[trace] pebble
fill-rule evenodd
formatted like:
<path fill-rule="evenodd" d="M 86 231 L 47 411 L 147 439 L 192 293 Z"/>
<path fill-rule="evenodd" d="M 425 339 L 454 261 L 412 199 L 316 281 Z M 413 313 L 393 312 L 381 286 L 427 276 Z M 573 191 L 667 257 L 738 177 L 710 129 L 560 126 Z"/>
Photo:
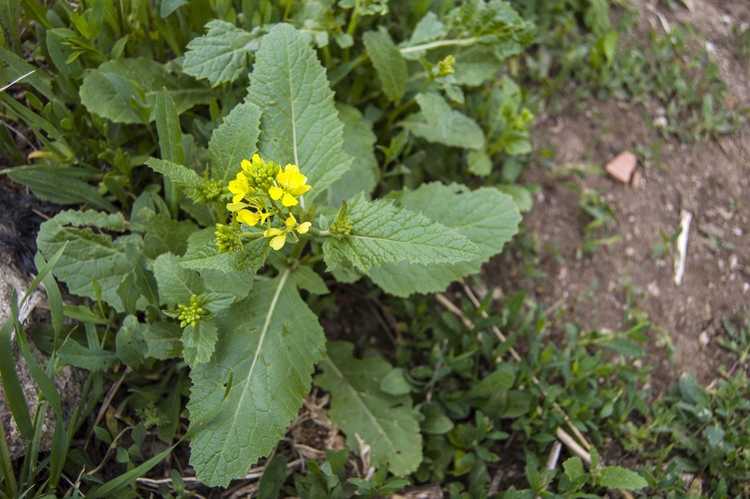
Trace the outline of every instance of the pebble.
<path fill-rule="evenodd" d="M 635 155 L 629 151 L 625 151 L 617 156 L 606 165 L 605 169 L 615 179 L 625 184 L 629 184 L 637 165 L 637 159 Z"/>
<path fill-rule="evenodd" d="M 699 338 L 700 343 L 705 347 L 706 346 L 710 343 L 710 338 L 707 332 L 705 331 L 704 331 L 700 333 Z"/>

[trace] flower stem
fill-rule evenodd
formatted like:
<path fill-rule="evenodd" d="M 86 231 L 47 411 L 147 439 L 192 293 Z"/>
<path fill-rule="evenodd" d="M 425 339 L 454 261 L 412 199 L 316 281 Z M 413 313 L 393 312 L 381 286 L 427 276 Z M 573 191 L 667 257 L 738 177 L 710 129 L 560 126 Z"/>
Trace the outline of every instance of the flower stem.
<path fill-rule="evenodd" d="M 472 38 L 458 39 L 448 39 L 406 47 L 400 48 L 401 54 L 404 54 L 423 51 L 450 46 L 456 46 L 463 47 L 473 45 L 479 41 L 479 37 L 470 37 Z"/>

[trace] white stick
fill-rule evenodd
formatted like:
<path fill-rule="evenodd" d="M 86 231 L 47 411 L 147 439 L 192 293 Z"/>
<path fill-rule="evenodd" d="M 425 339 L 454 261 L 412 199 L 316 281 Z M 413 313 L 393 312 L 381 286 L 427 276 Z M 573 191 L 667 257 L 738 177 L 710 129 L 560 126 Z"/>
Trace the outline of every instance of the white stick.
<path fill-rule="evenodd" d="M 689 231 L 692 219 L 692 214 L 686 210 L 682 210 L 681 215 L 681 225 L 680 234 L 677 240 L 677 249 L 678 253 L 677 258 L 675 261 L 675 274 L 674 281 L 677 286 L 681 285 L 684 276 L 688 242 Z"/>
<path fill-rule="evenodd" d="M 21 76 L 2 87 L 0 87 L 0 92 L 2 92 L 6 90 L 15 84 L 21 81 L 32 74 L 38 70 L 34 69 Z"/>

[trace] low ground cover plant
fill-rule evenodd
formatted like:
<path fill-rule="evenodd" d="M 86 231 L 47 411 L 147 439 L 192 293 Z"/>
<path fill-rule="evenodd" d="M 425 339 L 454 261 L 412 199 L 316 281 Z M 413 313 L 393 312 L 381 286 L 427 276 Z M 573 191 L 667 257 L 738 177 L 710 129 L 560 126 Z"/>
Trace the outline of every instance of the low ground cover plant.
<path fill-rule="evenodd" d="M 261 465 L 260 497 L 381 497 L 415 485 L 436 484 L 451 497 L 580 497 L 612 490 L 644 490 L 647 486 L 678 495 L 680 472 L 718 474 L 717 462 L 729 455 L 738 473 L 709 487 L 734 493 L 745 472 L 740 435 L 722 429 L 737 423 L 721 406 L 738 407 L 747 384 L 740 376 L 721 385 L 721 394 L 704 395 L 687 381 L 680 385 L 695 411 L 673 398 L 663 408 L 649 409 L 645 370 L 622 363 L 642 356 L 643 321 L 618 335 L 566 326 L 564 341 L 545 334 L 546 315 L 527 297 L 517 293 L 496 310 L 489 295 L 480 303 L 458 301 L 459 314 L 444 312 L 429 296 L 475 274 L 515 236 L 534 189 L 516 183 L 530 153 L 534 111 L 546 109 L 549 87 L 535 85 L 548 76 L 591 79 L 595 88 L 612 87 L 618 34 L 606 1 L 509 2 L 494 0 L 389 2 L 385 0 L 104 1 L 54 2 L 0 0 L 0 133 L 1 174 L 55 207 L 36 237 L 36 285 L 46 288 L 50 320 L 25 334 L 16 310 L 0 332 L 0 373 L 10 409 L 27 449 L 22 461 L 13 462 L 3 437 L 0 450 L 3 497 L 132 497 L 153 493 L 166 497 L 193 497 L 195 488 L 226 487 Z M 611 437 L 626 451 L 661 444 L 664 425 L 675 419 L 695 433 L 704 407 L 717 408 L 709 452 L 675 431 L 676 452 L 659 454 L 657 464 L 640 474 L 610 462 Z M 321 394 L 330 426 L 343 434 L 342 448 L 310 460 L 293 460 L 287 431 Z M 592 464 L 571 456 L 556 473 L 540 461 L 563 423 L 581 430 L 593 440 Z M 79 408 L 67 415 L 52 382 L 56 373 L 67 365 L 86 372 Z M 41 404 L 29 411 L 19 387 L 11 336 L 40 389 Z M 49 452 L 39 450 L 47 412 L 56 422 Z M 504 493 L 492 482 L 500 467 L 508 468 L 514 487 Z M 548 54 L 576 45 L 568 64 L 547 64 Z M 628 426 L 633 417 L 653 421 L 652 432 Z M 387 347 L 372 330 L 378 320 L 386 324 Z M 511 333 L 505 342 L 488 333 L 498 324 Z M 512 348 L 522 348 L 522 362 L 503 360 Z M 340 305 L 343 295 L 352 295 L 354 311 Z M 49 358 L 45 366 L 36 360 L 33 345 Z M 162 479 L 143 478 L 157 469 Z"/>

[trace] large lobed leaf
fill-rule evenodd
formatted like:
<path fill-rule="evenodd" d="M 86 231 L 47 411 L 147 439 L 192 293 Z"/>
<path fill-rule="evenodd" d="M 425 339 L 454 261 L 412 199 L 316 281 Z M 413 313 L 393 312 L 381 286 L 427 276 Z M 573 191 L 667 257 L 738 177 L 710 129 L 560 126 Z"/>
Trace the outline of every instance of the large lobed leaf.
<path fill-rule="evenodd" d="M 195 367 L 191 373 L 193 384 L 188 406 L 193 431 L 191 462 L 200 480 L 208 485 L 225 486 L 234 478 L 242 476 L 252 464 L 272 450 L 296 415 L 309 388 L 314 365 L 320 358 L 324 349 L 324 333 L 315 316 L 300 297 L 287 270 L 274 279 L 257 283 L 248 298 L 230 308 L 227 313 L 216 319 L 220 340 L 210 362 Z"/>
<path fill-rule="evenodd" d="M 264 157 L 282 163 L 296 163 L 308 178 L 308 183 L 314 188 L 305 196 L 311 199 L 320 194 L 348 170 L 351 160 L 343 148 L 343 126 L 334 105 L 333 93 L 329 87 L 325 71 L 303 35 L 290 25 L 278 24 L 262 39 L 250 81 L 248 100 L 258 106 L 262 112 L 259 150 Z"/>
<path fill-rule="evenodd" d="M 66 283 L 70 292 L 77 295 L 94 299 L 101 298 L 120 312 L 124 312 L 124 305 L 118 292 L 118 288 L 126 275 L 132 271 L 134 265 L 128 255 L 128 246 L 132 251 L 141 245 L 141 238 L 135 235 L 123 236 L 113 240 L 111 236 L 91 229 L 121 232 L 126 230 L 127 223 L 121 214 L 109 214 L 93 211 L 79 211 L 70 210 L 62 212 L 42 224 L 37 239 L 37 246 L 44 257 L 50 259 L 63 245 L 67 244 L 66 250 L 60 258 L 53 271 L 56 278 Z"/>
<path fill-rule="evenodd" d="M 358 449 L 356 435 L 371 447 L 373 466 L 387 466 L 390 472 L 398 476 L 404 476 L 416 470 L 422 459 L 422 444 L 417 415 L 409 395 L 391 395 L 381 389 L 381 383 L 393 369 L 382 357 L 371 356 L 360 360 L 352 356 L 353 345 L 345 342 L 330 342 L 327 347 L 328 357 L 321 362 L 322 373 L 316 377 L 315 383 L 331 393 L 332 401 L 329 417 L 346 432 L 349 446 Z"/>
<path fill-rule="evenodd" d="M 361 271 L 366 272 L 373 266 L 404 261 L 419 264 L 454 263 L 465 261 L 472 261 L 481 256 L 479 249 L 474 243 L 458 232 L 431 220 L 422 214 L 398 207 L 389 200 L 367 201 L 362 194 L 352 200 L 348 207 L 348 219 L 352 227 L 351 234 L 329 237 L 324 244 L 324 255 L 329 268 L 344 267 L 350 264 Z"/>
<path fill-rule="evenodd" d="M 521 219 L 518 209 L 511 197 L 493 188 L 483 188 L 473 191 L 456 184 L 447 186 L 439 183 L 421 185 L 417 190 L 403 193 L 398 202 L 403 207 L 421 214 L 450 228 L 472 241 L 478 248 L 477 257 L 469 261 L 451 264 L 417 265 L 405 261 L 380 265 L 369 269 L 367 274 L 376 284 L 389 293 L 404 297 L 414 293 L 426 293 L 442 291 L 452 282 L 462 277 L 479 272 L 482 264 L 501 251 L 504 245 L 516 234 Z"/>
<path fill-rule="evenodd" d="M 216 19 L 206 23 L 207 33 L 203 36 L 192 39 L 188 44 L 183 63 L 183 71 L 187 74 L 200 79 L 208 79 L 212 86 L 234 81 L 239 78 L 248 65 L 251 54 L 257 49 L 258 41 L 255 35 L 239 28 L 223 20 Z"/>

